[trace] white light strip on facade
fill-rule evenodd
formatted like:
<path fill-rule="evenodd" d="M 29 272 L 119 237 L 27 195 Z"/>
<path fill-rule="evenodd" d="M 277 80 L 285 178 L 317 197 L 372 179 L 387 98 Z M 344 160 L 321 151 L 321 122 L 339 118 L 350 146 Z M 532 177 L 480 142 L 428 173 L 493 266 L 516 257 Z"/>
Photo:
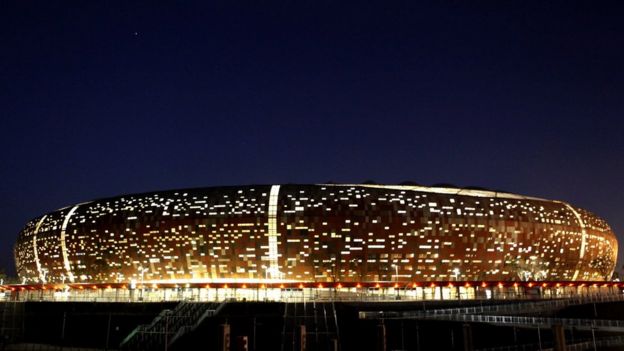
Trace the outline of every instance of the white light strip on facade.
<path fill-rule="evenodd" d="M 443 187 L 433 187 L 410 185 L 392 185 L 370 184 L 317 184 L 323 186 L 348 187 L 360 187 L 384 189 L 397 190 L 404 190 L 426 192 L 430 193 L 449 194 L 465 196 L 482 197 L 504 198 L 517 199 L 531 200 L 550 201 L 545 199 L 514 194 L 510 193 L 489 191 L 487 190 L 481 190 Z"/>
<path fill-rule="evenodd" d="M 567 206 L 570 211 L 574 214 L 578 221 L 582 231 L 581 244 L 580 250 L 579 261 L 577 264 L 577 269 L 576 269 L 572 279 L 575 280 L 577 279 L 579 272 L 579 271 L 578 267 L 584 257 L 586 245 L 586 238 L 587 236 L 586 227 L 579 213 L 570 205 L 562 202 L 565 206 Z"/>
<path fill-rule="evenodd" d="M 35 228 L 35 230 L 33 236 L 33 250 L 36 267 L 41 283 L 45 284 L 46 282 L 45 276 L 42 273 L 42 271 L 40 261 L 38 256 L 37 241 L 37 235 L 40 228 L 40 227 L 47 216 L 48 215 L 44 215 L 38 222 Z"/>
<path fill-rule="evenodd" d="M 66 229 L 69 221 L 71 217 L 75 211 L 80 205 L 76 205 L 71 209 L 65 217 L 64 221 L 62 225 L 60 236 L 60 240 L 61 248 L 64 264 L 65 269 L 67 273 L 69 281 L 72 283 L 74 282 L 74 277 L 72 271 L 71 273 L 71 268 L 67 251 L 66 238 Z"/>
<path fill-rule="evenodd" d="M 280 185 L 272 185 L 270 192 L 268 210 L 268 245 L 269 249 L 268 253 L 269 259 L 269 265 L 268 272 L 271 279 L 280 279 L 280 272 L 278 263 L 277 232 L 277 214 Z"/>

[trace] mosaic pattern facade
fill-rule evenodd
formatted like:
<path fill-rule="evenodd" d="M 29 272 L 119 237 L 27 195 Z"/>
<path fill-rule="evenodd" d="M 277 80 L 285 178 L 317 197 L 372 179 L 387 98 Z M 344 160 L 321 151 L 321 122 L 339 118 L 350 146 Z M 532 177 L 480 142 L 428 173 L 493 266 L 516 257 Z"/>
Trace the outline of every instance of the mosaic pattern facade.
<path fill-rule="evenodd" d="M 278 281 L 335 282 L 481 280 L 519 281 L 524 280 L 605 280 L 613 271 L 617 255 L 617 240 L 605 221 L 587 211 L 562 202 L 488 191 L 414 186 L 322 184 L 318 185 L 276 185 L 204 188 L 130 195 L 93 201 L 65 208 L 34 219 L 27 224 L 20 234 L 14 250 L 18 275 L 24 283 L 164 281 Z"/>

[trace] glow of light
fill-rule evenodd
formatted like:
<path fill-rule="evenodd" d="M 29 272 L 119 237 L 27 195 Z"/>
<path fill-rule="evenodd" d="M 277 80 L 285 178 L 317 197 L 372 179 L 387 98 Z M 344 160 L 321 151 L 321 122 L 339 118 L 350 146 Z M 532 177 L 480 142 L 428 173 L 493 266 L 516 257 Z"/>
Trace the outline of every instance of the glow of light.
<path fill-rule="evenodd" d="M 277 225 L 277 216 L 278 204 L 280 185 L 272 185 L 270 192 L 268 208 L 268 241 L 269 273 L 272 279 L 278 279 L 280 278 L 278 262 Z"/>
<path fill-rule="evenodd" d="M 587 233 L 585 225 L 580 215 L 571 205 L 567 203 L 563 203 L 575 216 L 581 228 L 581 234 L 582 232 L 581 241 L 581 245 L 580 249 L 579 260 L 577 264 L 577 267 L 573 276 L 572 280 L 576 280 L 578 276 L 579 272 L 578 265 L 581 263 L 585 253 L 586 243 L 587 237 Z"/>
<path fill-rule="evenodd" d="M 33 252 L 37 270 L 40 278 L 41 282 L 45 284 L 46 282 L 45 276 L 44 276 L 38 255 L 37 240 L 37 235 L 39 231 L 41 225 L 47 216 L 48 215 L 44 215 L 39 221 L 36 226 L 33 236 Z"/>
<path fill-rule="evenodd" d="M 60 243 L 62 255 L 64 263 L 64 267 L 68 275 L 70 282 L 73 283 L 74 281 L 74 276 L 71 270 L 67 248 L 66 241 L 66 231 L 70 218 L 80 205 L 76 205 L 69 211 L 64 220 L 61 228 L 60 237 Z"/>

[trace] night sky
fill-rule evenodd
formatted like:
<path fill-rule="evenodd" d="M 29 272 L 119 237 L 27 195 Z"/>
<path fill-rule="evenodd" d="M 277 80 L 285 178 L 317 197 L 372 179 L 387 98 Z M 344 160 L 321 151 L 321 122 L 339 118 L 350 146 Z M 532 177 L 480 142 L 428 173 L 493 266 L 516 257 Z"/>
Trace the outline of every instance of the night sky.
<path fill-rule="evenodd" d="M 617 2 L 525 1 L 413 1 L 397 2 L 287 1 L 169 2 L 63 1 L 43 2 L 0 0 L 0 267 L 13 274 L 12 248 L 20 229 L 33 217 L 71 204 L 102 197 L 155 190 L 218 185 L 376 181 L 384 184 L 409 180 L 426 185 L 441 183 L 482 187 L 566 201 L 604 217 L 624 243 L 624 7 Z"/>

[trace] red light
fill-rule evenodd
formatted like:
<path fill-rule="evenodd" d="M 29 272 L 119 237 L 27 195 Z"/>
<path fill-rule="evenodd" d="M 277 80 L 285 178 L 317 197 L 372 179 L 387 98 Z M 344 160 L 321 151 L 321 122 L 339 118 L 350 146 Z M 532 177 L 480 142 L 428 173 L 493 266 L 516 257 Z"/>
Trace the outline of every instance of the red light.
<path fill-rule="evenodd" d="M 300 283 L 298 287 L 300 288 L 298 289 L 303 289 L 304 287 L 304 285 Z"/>
<path fill-rule="evenodd" d="M 342 286 L 339 282 L 337 285 L 338 290 L 339 289 L 343 288 L 342 287 Z"/>
<path fill-rule="evenodd" d="M 518 287 L 518 283 L 516 282 L 513 284 L 514 288 L 517 288 Z"/>
<path fill-rule="evenodd" d="M 543 287 L 547 287 L 549 285 L 547 283 L 543 283 L 542 285 Z"/>
<path fill-rule="evenodd" d="M 418 284 L 417 283 L 413 283 L 412 286 L 414 288 L 418 287 Z"/>
<path fill-rule="evenodd" d="M 243 284 L 242 287 L 244 289 L 248 288 L 247 287 L 246 284 Z"/>
<path fill-rule="evenodd" d="M 394 288 L 398 288 L 399 287 L 398 283 L 395 283 L 394 286 Z"/>
<path fill-rule="evenodd" d="M 318 285 L 319 290 L 320 289 L 324 287 L 323 286 L 320 282 Z"/>
<path fill-rule="evenodd" d="M 376 283 L 375 288 L 380 288 L 380 284 L 378 283 Z"/>
<path fill-rule="evenodd" d="M 482 282 L 481 287 L 483 288 L 487 287 L 487 283 L 486 282 Z"/>
<path fill-rule="evenodd" d="M 359 288 L 361 288 L 361 284 L 359 283 L 357 283 L 356 287 Z"/>
<path fill-rule="evenodd" d="M 529 288 L 533 287 L 534 284 L 530 282 L 529 284 L 528 282 L 528 286 Z"/>
<path fill-rule="evenodd" d="M 450 281 L 448 284 L 448 287 L 452 288 L 454 286 Z"/>
<path fill-rule="evenodd" d="M 471 287 L 471 284 L 470 283 L 466 283 L 463 285 L 467 288 Z"/>
<path fill-rule="evenodd" d="M 431 283 L 430 286 L 431 288 L 435 288 L 436 286 L 436 284 L 435 283 Z"/>
<path fill-rule="evenodd" d="M 280 286 L 280 289 L 284 289 L 284 284 L 280 284 L 279 288 Z"/>

